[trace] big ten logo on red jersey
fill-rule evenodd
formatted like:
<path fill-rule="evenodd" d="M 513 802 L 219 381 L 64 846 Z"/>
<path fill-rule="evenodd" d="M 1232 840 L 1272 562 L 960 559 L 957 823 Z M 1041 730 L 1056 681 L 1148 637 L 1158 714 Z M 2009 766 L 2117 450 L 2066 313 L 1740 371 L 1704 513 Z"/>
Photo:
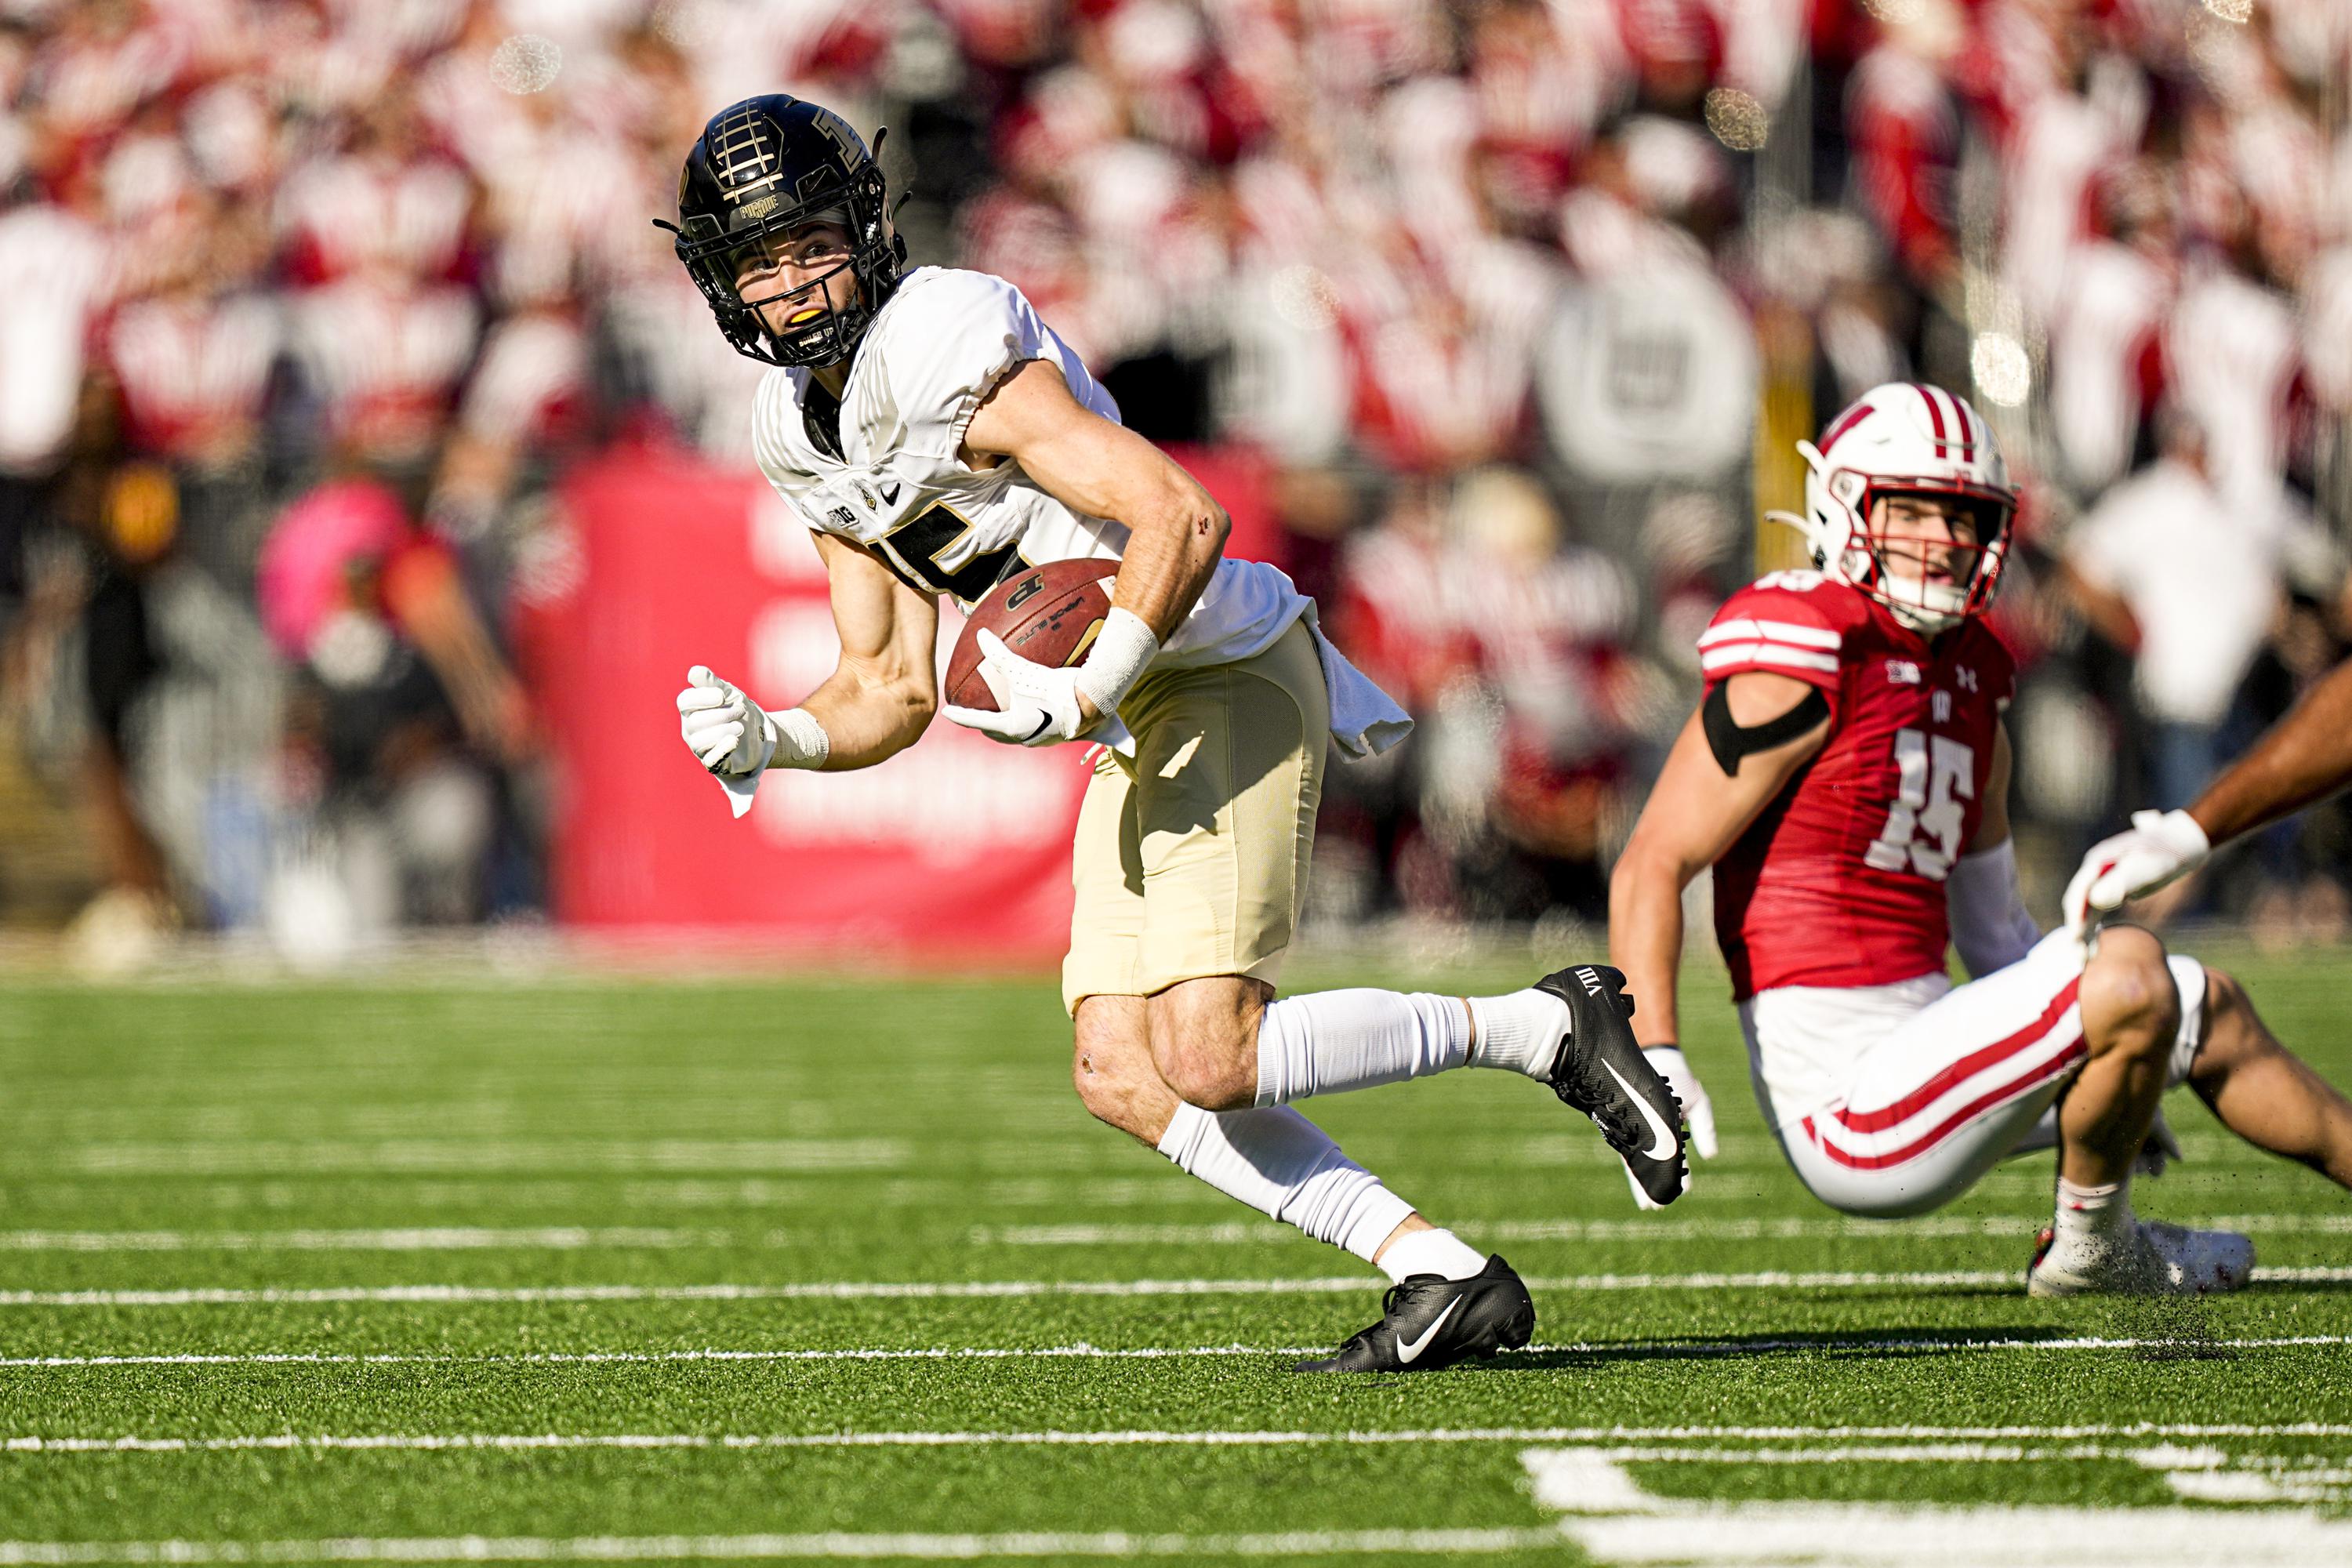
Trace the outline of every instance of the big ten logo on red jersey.
<path fill-rule="evenodd" d="M 1975 748 L 1964 741 L 1906 728 L 1896 731 L 1893 742 L 1897 773 L 1896 799 L 1878 837 L 1865 850 L 1865 864 L 1884 871 L 1908 871 L 1934 881 L 1944 881 L 1963 849 L 1967 803 L 1975 797 Z M 1934 696 L 1949 701 L 1948 694 L 1938 690 Z"/>

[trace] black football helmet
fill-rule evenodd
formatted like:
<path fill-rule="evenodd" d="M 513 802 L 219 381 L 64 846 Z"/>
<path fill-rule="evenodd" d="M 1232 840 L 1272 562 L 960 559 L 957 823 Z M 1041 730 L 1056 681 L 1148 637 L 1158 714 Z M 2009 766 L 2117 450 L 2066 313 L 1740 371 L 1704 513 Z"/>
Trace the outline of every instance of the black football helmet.
<path fill-rule="evenodd" d="M 678 223 L 655 222 L 675 235 L 675 250 L 710 307 L 719 327 L 739 353 L 768 363 L 823 368 L 847 359 L 864 328 L 895 287 L 907 252 L 890 225 L 884 177 L 874 153 L 842 117 L 820 105 L 781 94 L 768 94 L 734 103 L 713 116 L 686 157 L 678 192 Z M 858 299 L 855 308 L 835 310 L 825 286 L 840 268 L 807 283 L 746 302 L 737 288 L 748 268 L 774 263 L 794 230 L 820 217 L 832 217 L 849 232 L 851 251 L 840 266 L 854 269 Z M 819 313 L 782 335 L 769 330 L 758 308 L 789 296 L 804 296 Z"/>

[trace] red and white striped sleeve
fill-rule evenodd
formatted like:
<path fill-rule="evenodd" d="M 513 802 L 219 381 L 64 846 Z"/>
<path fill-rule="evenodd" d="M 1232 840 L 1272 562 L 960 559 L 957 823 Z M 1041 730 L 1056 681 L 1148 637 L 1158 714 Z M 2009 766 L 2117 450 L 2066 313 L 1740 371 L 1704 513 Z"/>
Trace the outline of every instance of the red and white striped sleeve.
<path fill-rule="evenodd" d="M 1738 592 L 1720 609 L 1698 640 L 1702 673 L 1708 686 L 1745 671 L 1763 671 L 1805 680 L 1834 699 L 1839 693 L 1843 633 L 1829 613 L 1807 593 L 1754 584 Z"/>

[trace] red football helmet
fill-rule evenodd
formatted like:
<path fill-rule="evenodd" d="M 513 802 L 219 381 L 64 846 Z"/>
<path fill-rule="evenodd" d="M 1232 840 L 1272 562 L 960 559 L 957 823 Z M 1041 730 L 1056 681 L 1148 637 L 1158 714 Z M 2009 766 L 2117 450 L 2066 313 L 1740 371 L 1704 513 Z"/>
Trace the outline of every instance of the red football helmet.
<path fill-rule="evenodd" d="M 1799 529 L 1811 546 L 1814 563 L 1826 576 L 1855 585 L 1916 630 L 1931 637 L 1989 607 L 1999 584 L 2017 500 L 1990 427 L 1965 399 L 1942 388 L 1920 384 L 1887 384 L 1870 390 L 1828 425 L 1818 444 L 1800 439 L 1796 447 L 1808 464 L 1807 515 L 1767 514 Z M 1976 542 L 1954 550 L 1955 563 L 1972 553 L 1973 563 L 1950 581 L 1931 581 L 1917 569 L 1927 549 L 1948 542 L 1871 523 L 1878 500 L 1897 495 L 1936 498 L 1969 516 Z M 1889 546 L 1909 542 L 1912 550 L 1890 552 Z"/>

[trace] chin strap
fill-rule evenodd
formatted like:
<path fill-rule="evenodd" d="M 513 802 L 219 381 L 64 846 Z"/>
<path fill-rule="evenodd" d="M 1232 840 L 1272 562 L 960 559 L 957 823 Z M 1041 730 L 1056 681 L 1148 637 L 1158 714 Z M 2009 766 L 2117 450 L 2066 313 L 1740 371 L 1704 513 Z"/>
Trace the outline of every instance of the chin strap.
<path fill-rule="evenodd" d="M 1741 762 L 1747 754 L 1773 749 L 1801 736 L 1831 716 L 1826 698 L 1819 689 L 1811 689 L 1791 709 L 1778 717 L 1753 727 L 1742 727 L 1730 713 L 1727 680 L 1716 684 L 1706 695 L 1702 710 L 1703 729 L 1715 758 L 1727 775 L 1736 777 Z"/>

